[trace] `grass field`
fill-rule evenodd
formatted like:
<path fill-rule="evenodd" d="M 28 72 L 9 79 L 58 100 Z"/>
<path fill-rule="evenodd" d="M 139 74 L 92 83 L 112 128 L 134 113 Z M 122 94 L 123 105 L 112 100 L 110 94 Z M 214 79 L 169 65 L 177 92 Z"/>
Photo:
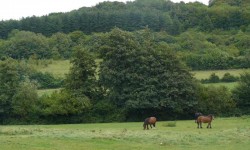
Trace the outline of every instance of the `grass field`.
<path fill-rule="evenodd" d="M 37 64 L 33 63 L 32 66 L 37 70 L 38 70 L 42 72 L 46 72 L 51 73 L 57 77 L 63 77 L 68 73 L 71 66 L 70 61 L 68 60 L 49 60 L 49 64 L 48 62 L 42 62 L 41 64 Z"/>
<path fill-rule="evenodd" d="M 202 85 L 209 86 L 216 86 L 214 87 L 224 86 L 228 88 L 230 90 L 234 89 L 236 86 L 237 84 L 238 86 L 238 82 L 233 82 L 227 83 L 223 82 L 221 83 L 210 83 L 204 84 Z"/>
<path fill-rule="evenodd" d="M 37 64 L 39 65 L 34 65 L 37 63 L 32 63 L 34 68 L 42 72 L 48 72 L 58 77 L 63 77 L 68 73 L 71 66 L 70 61 L 68 60 L 48 60 L 48 62 L 41 62 Z M 194 77 L 200 80 L 203 79 L 208 79 L 211 74 L 214 73 L 220 77 L 221 79 L 224 75 L 224 74 L 228 72 L 229 73 L 232 75 L 236 76 L 240 76 L 240 74 L 246 72 L 250 72 L 250 69 L 231 69 L 229 70 L 216 70 L 198 71 L 192 71 L 192 72 L 194 75 Z M 235 82 L 231 83 L 217 83 L 203 84 L 206 86 L 212 85 L 216 87 L 221 86 L 225 86 L 230 89 L 233 89 L 237 83 L 238 82 Z M 38 90 L 38 95 L 40 96 L 44 94 L 50 94 L 56 90 L 59 90 L 57 89 L 47 89 L 45 90 Z M 96 60 L 97 63 L 100 63 L 101 60 Z"/>
<path fill-rule="evenodd" d="M 37 90 L 38 97 L 39 96 L 41 96 L 45 94 L 50 95 L 53 93 L 53 92 L 58 91 L 62 88 L 59 88 L 55 89 L 45 89 Z"/>
<path fill-rule="evenodd" d="M 173 123 L 169 121 L 161 121 L 156 124 L 157 129 L 146 130 L 142 130 L 142 122 L 122 123 L 110 123 L 59 125 L 18 125 L 0 126 L 0 150 L 52 150 L 110 150 L 164 150 L 168 149 L 175 150 L 218 150 L 222 149 L 229 150 L 247 150 L 250 146 L 250 117 L 231 118 L 216 118 L 212 123 L 212 129 L 207 129 L 205 124 L 203 125 L 203 129 L 197 129 L 194 120 L 180 121 L 175 121 L 176 127 L 168 127 L 168 124 Z"/>
<path fill-rule="evenodd" d="M 194 75 L 194 77 L 200 80 L 203 79 L 208 79 L 212 73 L 214 73 L 221 78 L 223 77 L 225 73 L 230 73 L 231 75 L 238 76 L 239 78 L 240 74 L 241 74 L 245 72 L 250 72 L 250 69 L 231 69 L 227 70 L 213 70 L 197 71 L 192 71 L 192 72 Z"/>
<path fill-rule="evenodd" d="M 51 60 L 49 64 L 48 62 L 47 65 L 32 65 L 38 70 L 44 72 L 48 72 L 60 77 L 62 77 L 67 73 L 68 73 L 71 66 L 71 65 L 69 60 Z M 201 79 L 205 79 L 209 78 L 209 76 L 213 73 L 214 73 L 220 77 L 221 79 L 226 72 L 230 73 L 232 75 L 236 76 L 240 76 L 240 74 L 246 72 L 250 72 L 250 69 L 231 69 L 229 70 L 214 70 L 196 71 L 192 71 L 192 72 L 194 75 L 194 77 L 200 80 Z M 97 63 L 100 63 L 101 60 L 96 60 Z"/>

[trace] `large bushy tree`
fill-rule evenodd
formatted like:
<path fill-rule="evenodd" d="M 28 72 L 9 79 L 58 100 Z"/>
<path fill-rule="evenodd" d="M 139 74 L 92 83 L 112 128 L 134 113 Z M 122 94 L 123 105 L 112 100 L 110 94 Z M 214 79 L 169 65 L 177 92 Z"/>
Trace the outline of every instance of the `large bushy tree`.
<path fill-rule="evenodd" d="M 222 116 L 229 116 L 233 114 L 235 107 L 235 102 L 232 98 L 231 92 L 226 87 L 222 86 L 218 87 L 211 86 L 205 87 L 206 86 L 201 86 L 197 89 L 198 97 L 198 104 L 196 110 L 201 112 L 204 114 L 212 114 Z"/>
<path fill-rule="evenodd" d="M 50 58 L 51 56 L 51 50 L 49 49 L 49 45 L 47 40 L 46 37 L 40 34 L 36 34 L 32 32 L 27 31 L 23 31 L 13 30 L 9 37 L 9 39 L 4 50 L 3 50 L 5 54 L 6 55 L 12 58 L 17 59 L 30 58 L 28 57 L 34 56 L 37 58 L 41 59 Z"/>
<path fill-rule="evenodd" d="M 16 92 L 11 102 L 13 113 L 15 116 L 20 117 L 23 119 L 28 119 L 28 117 L 32 117 L 36 115 L 37 114 L 38 100 L 38 95 L 36 89 L 36 85 L 28 80 L 25 81 L 21 82 L 20 82 Z"/>
<path fill-rule="evenodd" d="M 66 78 L 66 81 L 65 88 L 71 92 L 71 94 L 75 95 L 76 96 L 84 95 L 91 99 L 94 95 L 96 88 L 95 89 L 96 83 L 96 63 L 94 59 L 94 56 L 87 51 L 88 50 L 83 49 L 80 47 L 75 47 L 75 51 L 72 58 L 71 62 L 73 66 L 70 69 L 70 71 Z"/>
<path fill-rule="evenodd" d="M 32 113 L 34 114 L 35 103 L 37 100 L 37 96 L 36 89 L 35 85 L 30 82 L 26 81 L 28 77 L 29 68 L 21 63 L 19 63 L 15 60 L 10 58 L 6 58 L 5 60 L 1 60 L 0 63 L 0 115 L 2 123 L 14 116 L 18 116 L 20 118 L 27 118 Z"/>
<path fill-rule="evenodd" d="M 136 110 L 153 109 L 157 109 L 163 111 L 167 109 L 172 111 L 176 111 L 180 112 L 195 105 L 196 100 L 195 97 L 195 85 L 192 76 L 172 51 L 168 50 L 164 45 L 156 45 L 151 41 L 153 40 L 149 31 L 145 30 L 140 32 L 136 36 L 131 33 L 123 31 L 115 27 L 109 34 L 106 45 L 102 48 L 103 54 L 103 62 L 100 69 L 100 81 L 106 90 L 110 101 L 119 107 Z"/>

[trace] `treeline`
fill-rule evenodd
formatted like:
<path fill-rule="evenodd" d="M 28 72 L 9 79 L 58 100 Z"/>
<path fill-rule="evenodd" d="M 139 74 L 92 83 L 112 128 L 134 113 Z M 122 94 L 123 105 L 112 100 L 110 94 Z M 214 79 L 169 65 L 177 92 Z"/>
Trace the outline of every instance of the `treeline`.
<path fill-rule="evenodd" d="M 195 30 L 189 30 L 177 36 L 171 35 L 164 31 L 158 32 L 154 32 L 150 29 L 150 33 L 155 38 L 151 41 L 155 44 L 163 44 L 177 53 L 179 58 L 188 66 L 194 70 L 206 70 L 225 69 L 250 68 L 250 32 L 243 32 L 240 30 L 234 30 L 226 31 L 218 30 L 208 33 Z M 67 59 L 71 58 L 73 52 L 80 47 L 90 49 L 90 51 L 98 55 L 99 51 L 98 46 L 103 45 L 102 40 L 106 38 L 105 33 L 95 33 L 88 35 L 85 34 L 81 31 L 75 31 L 67 34 L 58 32 L 48 37 L 28 31 L 13 30 L 8 36 L 8 38 L 0 40 L 0 58 L 9 57 L 20 60 L 25 59 Z M 137 30 L 130 33 L 137 35 Z"/>
<path fill-rule="evenodd" d="M 73 52 L 71 60 L 72 66 L 69 73 L 66 77 L 62 90 L 54 93 L 50 96 L 46 95 L 38 97 L 36 91 L 36 86 L 30 79 L 29 70 L 26 66 L 11 58 L 6 58 L 0 61 L 0 97 L 1 105 L 0 116 L 2 120 L 1 124 L 12 123 L 68 123 L 91 122 L 132 121 L 140 121 L 147 116 L 157 116 L 159 120 L 172 119 L 185 119 L 192 118 L 194 112 L 200 111 L 206 114 L 210 113 L 222 116 L 227 116 L 249 114 L 249 83 L 250 75 L 246 73 L 241 76 L 239 86 L 231 93 L 226 87 L 204 87 L 195 80 L 187 67 L 183 64 L 174 51 L 170 49 L 165 43 L 154 43 L 154 37 L 148 29 L 139 31 L 132 33 L 115 28 L 111 32 L 105 33 L 98 43 L 94 48 L 87 48 L 79 47 Z M 102 60 L 96 63 L 96 59 Z"/>
<path fill-rule="evenodd" d="M 147 27 L 156 32 L 165 31 L 171 35 L 177 35 L 186 31 L 191 28 L 195 28 L 201 31 L 209 32 L 218 29 L 227 30 L 236 29 L 240 29 L 243 31 L 250 30 L 249 22 L 250 24 L 250 9 L 248 0 L 229 0 L 225 1 L 221 0 L 211 0 L 209 6 L 197 2 L 185 4 L 184 2 L 176 3 L 166 0 L 134 0 L 136 1 L 126 3 L 118 2 L 104 2 L 92 7 L 83 7 L 78 10 L 76 10 L 66 13 L 53 13 L 49 15 L 40 17 L 31 17 L 23 18 L 19 21 L 16 20 L 0 21 L 0 38 L 5 39 L 13 29 L 24 30 L 42 34 L 46 36 L 50 36 L 55 33 L 59 32 L 68 33 L 78 30 L 88 34 L 95 32 L 108 32 L 115 27 L 118 27 L 127 31 L 133 31 L 142 29 Z"/>

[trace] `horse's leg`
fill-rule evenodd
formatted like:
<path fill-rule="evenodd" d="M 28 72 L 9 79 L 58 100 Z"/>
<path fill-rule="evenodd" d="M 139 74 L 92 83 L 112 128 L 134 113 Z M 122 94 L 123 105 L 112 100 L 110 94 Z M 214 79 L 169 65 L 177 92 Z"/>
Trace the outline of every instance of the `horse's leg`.
<path fill-rule="evenodd" d="M 152 125 L 150 124 L 151 129 L 152 129 Z"/>
<path fill-rule="evenodd" d="M 202 122 L 200 122 L 200 128 L 202 128 Z"/>
<path fill-rule="evenodd" d="M 197 128 L 199 128 L 199 122 L 197 122 Z"/>
<path fill-rule="evenodd" d="M 155 128 L 155 123 L 153 125 Z"/>
<path fill-rule="evenodd" d="M 149 130 L 148 123 L 147 125 L 147 130 Z"/>

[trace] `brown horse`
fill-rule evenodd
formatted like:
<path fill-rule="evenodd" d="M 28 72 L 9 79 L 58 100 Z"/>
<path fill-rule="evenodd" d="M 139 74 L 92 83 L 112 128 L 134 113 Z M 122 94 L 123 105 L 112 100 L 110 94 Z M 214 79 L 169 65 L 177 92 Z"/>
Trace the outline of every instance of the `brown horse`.
<path fill-rule="evenodd" d="M 210 128 L 208 127 L 212 128 L 211 125 L 211 123 L 214 118 L 214 116 L 210 114 L 211 115 L 205 116 L 199 116 L 197 119 L 197 123 L 198 127 L 196 128 L 202 128 L 202 123 L 208 123 L 207 128 Z"/>
<path fill-rule="evenodd" d="M 145 131 L 146 128 L 149 129 L 148 126 L 149 125 L 150 125 L 151 129 L 153 124 L 154 128 L 157 120 L 155 117 L 148 117 L 150 118 L 146 118 L 143 125 Z"/>

